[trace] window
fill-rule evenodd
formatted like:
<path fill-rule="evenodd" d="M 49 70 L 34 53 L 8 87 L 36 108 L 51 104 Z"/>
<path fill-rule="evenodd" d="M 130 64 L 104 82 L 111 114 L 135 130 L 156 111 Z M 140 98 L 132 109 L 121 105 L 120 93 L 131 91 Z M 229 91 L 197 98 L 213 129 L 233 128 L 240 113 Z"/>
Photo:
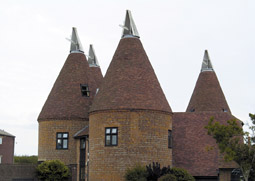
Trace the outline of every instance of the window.
<path fill-rule="evenodd" d="M 2 162 L 2 155 L 0 155 L 0 165 Z"/>
<path fill-rule="evenodd" d="M 168 148 L 172 148 L 172 130 L 168 130 Z"/>
<path fill-rule="evenodd" d="M 191 112 L 195 112 L 195 109 L 193 108 L 189 111 Z"/>
<path fill-rule="evenodd" d="M 118 142 L 118 128 L 114 127 L 112 128 L 105 128 L 105 146 L 117 146 Z"/>
<path fill-rule="evenodd" d="M 68 133 L 57 133 L 56 146 L 57 149 L 68 149 Z"/>
<path fill-rule="evenodd" d="M 2 138 L 4 138 L 0 136 L 0 144 L 2 144 Z"/>
<path fill-rule="evenodd" d="M 80 149 L 85 149 L 86 147 L 86 139 L 85 138 L 81 138 L 80 141 Z"/>
<path fill-rule="evenodd" d="M 82 96 L 87 97 L 91 96 L 90 95 L 90 93 L 89 88 L 87 84 L 80 84 Z"/>

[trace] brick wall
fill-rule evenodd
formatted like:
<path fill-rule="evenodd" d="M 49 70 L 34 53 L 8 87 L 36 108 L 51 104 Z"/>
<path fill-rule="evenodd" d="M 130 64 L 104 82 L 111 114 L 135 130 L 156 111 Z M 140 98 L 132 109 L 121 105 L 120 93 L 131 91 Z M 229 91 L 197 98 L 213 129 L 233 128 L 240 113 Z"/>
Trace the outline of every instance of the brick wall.
<path fill-rule="evenodd" d="M 35 169 L 37 165 L 27 164 L 1 164 L 0 167 L 0 180 L 3 181 L 12 181 L 12 179 L 18 179 L 37 180 L 36 177 Z"/>
<path fill-rule="evenodd" d="M 37 165 L 31 164 L 1 164 L 0 167 L 0 181 L 22 181 L 37 181 L 36 170 Z M 70 169 L 71 175 L 68 181 L 76 181 L 77 179 L 77 174 L 76 176 L 77 170 L 77 165 L 68 165 L 69 169 Z"/>
<path fill-rule="evenodd" d="M 62 161 L 63 162 L 67 165 L 73 164 L 77 164 L 77 145 L 76 141 L 73 137 L 75 133 L 76 133 L 88 124 L 88 121 L 63 120 L 53 120 L 51 121 L 43 121 L 39 122 L 39 136 L 38 157 L 38 161 L 53 160 L 57 159 Z M 56 147 L 56 133 L 58 132 L 68 132 L 69 134 L 68 149 L 66 150 L 57 150 Z"/>
<path fill-rule="evenodd" d="M 89 143 L 90 141 L 89 150 L 90 155 L 89 174 L 89 181 L 100 180 L 123 180 L 126 169 L 133 166 L 138 163 L 143 165 L 147 165 L 153 162 L 159 162 L 163 166 L 172 165 L 172 149 L 168 149 L 168 130 L 172 130 L 172 118 L 171 114 L 161 112 L 145 111 L 107 111 L 103 112 L 97 112 L 90 114 L 90 128 L 89 132 L 90 136 Z M 105 147 L 105 127 L 118 127 L 118 146 Z"/>
<path fill-rule="evenodd" d="M 13 163 L 14 151 L 14 142 L 15 138 L 14 137 L 6 136 L 1 136 L 2 138 L 2 144 L 0 144 L 0 156 L 2 156 L 1 161 L 2 164 L 9 164 Z"/>

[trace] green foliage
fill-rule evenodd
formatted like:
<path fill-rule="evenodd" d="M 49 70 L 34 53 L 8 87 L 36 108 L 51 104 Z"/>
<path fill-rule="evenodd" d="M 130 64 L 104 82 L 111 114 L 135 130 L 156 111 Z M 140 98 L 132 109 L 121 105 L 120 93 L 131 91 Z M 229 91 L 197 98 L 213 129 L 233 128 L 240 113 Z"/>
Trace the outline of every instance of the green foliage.
<path fill-rule="evenodd" d="M 174 176 L 176 175 L 171 174 L 167 174 L 165 175 L 164 175 L 157 180 L 160 181 L 177 181 L 176 177 Z"/>
<path fill-rule="evenodd" d="M 195 181 L 194 177 L 185 170 L 185 169 L 173 167 L 171 170 L 171 174 L 173 174 L 176 178 L 177 181 Z"/>
<path fill-rule="evenodd" d="M 14 156 L 14 163 L 28 163 L 37 164 L 38 160 L 38 156 L 28 156 L 25 155 L 21 156 Z"/>
<path fill-rule="evenodd" d="M 140 165 L 136 165 L 136 166 L 132 168 L 127 170 L 125 176 L 125 180 L 128 181 L 174 181 L 195 181 L 195 180 L 185 169 L 177 168 L 173 167 L 175 168 L 170 169 L 170 166 L 166 167 L 160 168 L 160 164 L 156 162 L 155 164 L 153 161 L 153 164 L 145 167 Z"/>
<path fill-rule="evenodd" d="M 228 125 L 224 125 L 219 123 L 220 122 L 214 122 L 214 118 L 211 118 L 208 124 L 205 128 L 208 130 L 208 134 L 212 136 L 215 139 L 221 153 L 226 153 L 224 156 L 225 160 L 228 161 L 234 160 L 237 156 L 235 150 L 234 152 L 234 147 L 239 144 L 240 140 L 240 136 L 243 136 L 244 134 L 242 128 L 237 124 L 236 120 L 231 120 L 227 121 Z"/>
<path fill-rule="evenodd" d="M 40 180 L 49 181 L 60 181 L 68 179 L 69 175 L 70 177 L 70 172 L 68 167 L 64 165 L 64 163 L 58 160 L 49 160 L 51 161 L 46 161 L 42 163 L 39 165 L 38 166 L 36 170 L 38 177 Z"/>
<path fill-rule="evenodd" d="M 226 125 L 222 124 L 218 122 L 214 122 L 214 120 L 212 117 L 208 124 L 205 128 L 208 130 L 208 134 L 212 136 L 215 139 L 221 153 L 224 153 L 224 157 L 225 161 L 235 161 L 240 167 L 242 174 L 244 177 L 245 181 L 248 181 L 249 175 L 254 175 L 253 170 L 255 170 L 254 164 L 255 160 L 255 146 L 253 145 L 255 142 L 255 115 L 251 114 L 249 114 L 253 124 L 252 126 L 249 126 L 250 130 L 251 133 L 252 131 L 252 135 L 251 136 L 249 132 L 244 133 L 240 125 L 238 125 L 236 120 L 229 120 Z"/>
<path fill-rule="evenodd" d="M 170 166 L 166 167 L 161 168 L 163 169 L 160 168 L 160 164 L 156 162 L 155 164 L 153 161 L 153 165 L 149 164 L 149 166 L 146 166 L 148 174 L 147 180 L 151 180 L 152 181 L 156 180 L 162 176 L 166 174 L 170 173 Z"/>
<path fill-rule="evenodd" d="M 127 170 L 125 176 L 125 180 L 128 181 L 144 181 L 148 180 L 146 179 L 148 174 L 146 169 L 147 168 L 138 164 L 137 166 L 136 164 L 136 166 L 132 168 Z"/>

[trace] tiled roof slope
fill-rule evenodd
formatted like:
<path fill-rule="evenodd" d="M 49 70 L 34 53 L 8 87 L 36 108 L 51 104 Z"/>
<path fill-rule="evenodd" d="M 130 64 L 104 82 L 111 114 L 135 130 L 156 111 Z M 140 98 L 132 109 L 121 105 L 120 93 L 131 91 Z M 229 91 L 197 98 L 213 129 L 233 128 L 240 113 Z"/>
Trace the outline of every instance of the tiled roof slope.
<path fill-rule="evenodd" d="M 213 71 L 204 71 L 202 72 L 201 72 L 196 83 L 196 85 L 191 98 L 188 106 L 186 112 L 190 112 L 193 111 L 197 112 L 206 111 L 216 111 L 221 112 L 226 111 L 231 112 L 224 95 L 218 80 L 215 72 Z"/>
<path fill-rule="evenodd" d="M 59 120 L 68 119 L 66 120 L 73 119 L 83 119 L 88 120 L 88 111 L 92 102 L 92 100 L 95 94 L 95 83 L 94 79 L 89 70 L 89 66 L 86 58 L 83 53 L 71 53 L 68 57 L 46 101 L 39 116 L 38 121 L 46 120 L 51 119 Z M 90 92 L 90 97 L 86 97 L 82 96 L 81 91 L 80 84 L 88 84 Z"/>
<path fill-rule="evenodd" d="M 80 130 L 72 137 L 77 138 L 78 138 L 86 136 L 90 135 L 89 134 L 89 126 L 86 126 Z"/>
<path fill-rule="evenodd" d="M 92 77 L 94 78 L 96 86 L 95 84 L 96 89 L 97 88 L 99 88 L 102 82 L 103 78 L 102 71 L 101 73 L 101 68 L 99 67 L 89 67 L 89 69 L 91 72 Z"/>
<path fill-rule="evenodd" d="M 0 136 L 6 136 L 15 137 L 15 136 L 5 131 L 0 129 Z"/>
<path fill-rule="evenodd" d="M 96 111 L 102 110 L 117 109 L 134 109 L 157 110 L 162 111 L 171 112 L 171 109 L 161 88 L 157 78 L 153 69 L 150 63 L 142 44 L 138 38 L 122 38 L 120 41 L 111 63 L 108 69 L 101 86 L 100 85 L 100 89 L 95 98 L 92 107 L 91 112 Z"/>
<path fill-rule="evenodd" d="M 222 112 L 220 113 L 210 112 L 198 113 L 174 113 L 173 120 L 173 165 L 176 167 L 184 168 L 194 176 L 218 176 L 217 168 L 237 168 L 235 162 L 224 163 L 220 155 L 215 141 L 212 137 L 207 134 L 207 130 L 205 128 L 209 121 L 212 116 L 215 118 L 215 121 L 219 121 L 221 123 L 226 123 L 227 120 L 236 119 L 230 113 Z M 210 151 L 206 151 L 212 145 L 214 149 Z"/>

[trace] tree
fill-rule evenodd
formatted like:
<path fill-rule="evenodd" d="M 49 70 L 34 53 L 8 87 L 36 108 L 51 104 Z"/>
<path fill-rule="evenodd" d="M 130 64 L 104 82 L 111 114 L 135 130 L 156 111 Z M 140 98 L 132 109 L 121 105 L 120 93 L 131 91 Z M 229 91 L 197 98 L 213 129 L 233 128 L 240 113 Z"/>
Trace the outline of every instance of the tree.
<path fill-rule="evenodd" d="M 36 170 L 38 177 L 40 180 L 49 181 L 62 181 L 68 179 L 69 175 L 70 177 L 70 172 L 68 167 L 62 162 L 58 160 L 50 160 L 44 162 L 39 165 L 38 166 Z"/>
<path fill-rule="evenodd" d="M 205 128 L 208 130 L 208 134 L 212 136 L 215 139 L 221 153 L 224 154 L 224 161 L 235 161 L 239 166 L 245 181 L 248 181 L 250 175 L 252 170 L 252 168 L 255 162 L 255 145 L 254 147 L 255 139 L 255 115 L 249 114 L 252 121 L 252 126 L 249 126 L 251 132 L 244 132 L 240 125 L 237 124 L 237 120 L 231 120 L 227 121 L 227 125 L 221 124 L 216 121 L 215 123 L 214 118 L 211 118 L 208 124 Z"/>

